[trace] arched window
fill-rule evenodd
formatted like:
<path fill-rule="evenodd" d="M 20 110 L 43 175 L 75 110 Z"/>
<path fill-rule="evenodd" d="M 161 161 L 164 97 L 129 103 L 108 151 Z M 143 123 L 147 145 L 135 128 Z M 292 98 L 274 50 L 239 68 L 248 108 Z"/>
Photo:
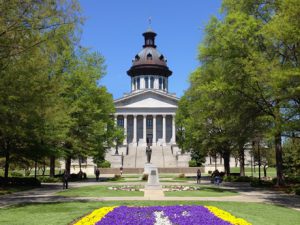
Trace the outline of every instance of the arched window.
<path fill-rule="evenodd" d="M 150 80 L 150 88 L 152 88 L 153 90 L 154 86 L 154 77 L 151 77 Z"/>
<path fill-rule="evenodd" d="M 148 84 L 149 78 L 147 77 L 144 78 L 145 84 L 145 88 L 148 89 L 149 87 L 149 82 Z"/>
<path fill-rule="evenodd" d="M 117 121 L 117 125 L 120 127 L 124 127 L 124 119 L 122 118 L 118 118 Z"/>
<path fill-rule="evenodd" d="M 140 87 L 140 78 L 137 78 L 137 88 L 139 91 Z"/>
<path fill-rule="evenodd" d="M 159 81 L 159 89 L 164 89 L 162 88 L 163 80 L 160 76 Z"/>
<path fill-rule="evenodd" d="M 152 60 L 152 55 L 153 54 L 149 53 L 147 55 L 147 60 Z"/>

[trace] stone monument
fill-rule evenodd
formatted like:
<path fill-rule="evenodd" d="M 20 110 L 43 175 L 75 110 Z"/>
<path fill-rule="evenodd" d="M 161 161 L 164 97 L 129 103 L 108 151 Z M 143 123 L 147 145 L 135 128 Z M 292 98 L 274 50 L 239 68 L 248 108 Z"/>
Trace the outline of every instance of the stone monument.
<path fill-rule="evenodd" d="M 148 166 L 147 170 L 149 171 L 148 176 L 148 180 L 146 186 L 145 184 L 145 189 L 154 189 L 159 190 L 157 189 L 162 189 L 162 187 L 159 182 L 158 170 L 156 166 L 152 165 L 150 166 Z"/>

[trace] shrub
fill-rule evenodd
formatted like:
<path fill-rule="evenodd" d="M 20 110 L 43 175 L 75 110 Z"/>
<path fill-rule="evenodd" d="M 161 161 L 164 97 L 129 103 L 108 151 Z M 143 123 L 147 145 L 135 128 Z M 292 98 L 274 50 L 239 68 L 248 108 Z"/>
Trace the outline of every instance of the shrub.
<path fill-rule="evenodd" d="M 287 176 L 285 179 L 286 182 L 292 184 L 300 184 L 300 176 Z"/>
<path fill-rule="evenodd" d="M 261 180 L 260 182 L 258 178 L 252 178 L 250 184 L 252 187 L 271 187 L 275 184 L 271 181 L 267 181 Z"/>
<path fill-rule="evenodd" d="M 117 181 L 122 179 L 121 175 L 117 174 L 115 174 L 113 178 L 110 180 L 115 181 Z"/>
<path fill-rule="evenodd" d="M 38 180 L 43 183 L 57 183 L 61 182 L 61 178 L 53 177 L 45 176 L 41 176 L 37 178 L 39 179 Z"/>
<path fill-rule="evenodd" d="M 12 177 L 23 177 L 23 174 L 19 172 L 15 171 L 12 171 L 11 174 Z"/>
<path fill-rule="evenodd" d="M 182 173 L 178 175 L 178 178 L 185 178 L 185 174 L 183 173 Z"/>
<path fill-rule="evenodd" d="M 212 171 L 210 170 L 209 169 L 208 174 L 212 174 Z"/>
<path fill-rule="evenodd" d="M 296 195 L 300 195 L 300 187 L 299 187 L 295 189 L 295 193 Z"/>
<path fill-rule="evenodd" d="M 69 180 L 72 181 L 76 181 L 84 179 L 88 178 L 87 177 L 86 173 L 83 172 L 79 173 L 81 172 L 77 173 L 78 174 L 74 173 L 70 174 Z"/>
<path fill-rule="evenodd" d="M 102 168 L 110 168 L 111 167 L 111 163 L 108 161 L 105 160 L 99 164 L 99 167 Z"/>
<path fill-rule="evenodd" d="M 235 179 L 234 178 L 233 176 L 225 176 L 223 179 L 223 181 L 227 182 L 231 182 Z"/>
<path fill-rule="evenodd" d="M 190 160 L 189 163 L 189 167 L 197 167 L 197 163 L 196 160 Z"/>
<path fill-rule="evenodd" d="M 34 186 L 38 187 L 41 186 L 41 182 L 37 179 L 32 177 L 10 177 L 8 178 L 0 177 L 0 186 L 30 186 L 34 187 Z"/>
<path fill-rule="evenodd" d="M 142 179 L 143 181 L 147 181 L 148 179 L 148 174 L 143 174 Z"/>

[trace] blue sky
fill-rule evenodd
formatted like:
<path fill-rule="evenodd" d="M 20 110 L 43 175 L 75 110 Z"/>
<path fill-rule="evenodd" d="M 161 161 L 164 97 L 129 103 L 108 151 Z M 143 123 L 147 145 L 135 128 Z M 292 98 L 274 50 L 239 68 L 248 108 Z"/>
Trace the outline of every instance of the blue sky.
<path fill-rule="evenodd" d="M 152 29 L 157 33 L 156 42 L 157 48 L 168 60 L 168 66 L 173 71 L 173 75 L 169 79 L 169 92 L 176 93 L 179 98 L 189 86 L 188 79 L 190 73 L 196 69 L 199 64 L 197 57 L 199 44 L 203 38 L 205 25 L 207 24 L 211 16 L 215 15 L 219 17 L 219 11 L 221 4 L 221 0 L 144 0 L 80 0 L 83 13 L 86 20 L 82 29 L 81 44 L 85 47 L 89 47 L 92 51 L 96 51 L 100 53 L 104 56 L 107 69 L 107 74 L 100 83 L 106 86 L 109 92 L 113 94 L 114 99 L 122 97 L 123 93 L 130 92 L 130 78 L 126 72 L 131 66 L 131 59 L 142 49 L 143 41 L 142 33 L 149 27 L 148 18 L 152 17 Z"/>

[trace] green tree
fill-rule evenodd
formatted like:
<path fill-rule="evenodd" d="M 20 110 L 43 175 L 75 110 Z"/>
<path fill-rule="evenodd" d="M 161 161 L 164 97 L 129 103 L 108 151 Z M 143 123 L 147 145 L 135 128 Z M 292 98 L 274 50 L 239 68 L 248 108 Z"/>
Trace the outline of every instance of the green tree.
<path fill-rule="evenodd" d="M 220 19 L 213 17 L 206 28 L 206 37 L 199 49 L 199 58 L 202 66 L 191 76 L 191 86 L 187 94 L 189 101 L 190 111 L 189 116 L 195 125 L 191 133 L 202 135 L 204 142 L 208 143 L 214 151 L 221 151 L 222 155 L 227 157 L 229 152 L 238 146 L 242 154 L 244 144 L 258 133 L 266 133 L 266 136 L 273 136 L 276 155 L 277 179 L 278 185 L 283 185 L 282 151 L 281 136 L 294 130 L 299 122 L 299 65 L 298 61 L 299 49 L 299 19 L 300 5 L 298 0 L 270 1 L 224 0 L 222 8 L 224 16 Z M 285 29 L 280 29 L 284 23 Z"/>
<path fill-rule="evenodd" d="M 75 30 L 80 21 L 78 5 L 75 1 L 35 1 L 31 0 L 23 1 L 14 0 L 12 1 L 0 1 L 0 10 L 1 14 L 0 25 L 0 133 L 0 155 L 5 156 L 5 177 L 8 176 L 9 165 L 12 157 L 26 157 L 34 159 L 36 161 L 45 156 L 50 149 L 56 149 L 56 145 L 59 140 L 58 138 L 64 135 L 63 131 L 65 116 L 59 95 L 61 92 L 62 59 L 65 58 L 65 50 L 73 46 L 75 39 Z"/>
<path fill-rule="evenodd" d="M 109 146 L 112 133 L 109 128 L 113 122 L 113 118 L 110 117 L 114 111 L 114 108 L 112 96 L 107 91 L 105 87 L 99 85 L 100 79 L 104 76 L 105 70 L 103 57 L 96 53 L 89 53 L 85 48 L 80 48 L 73 57 L 70 63 L 68 70 L 65 75 L 66 79 L 66 87 L 65 92 L 63 95 L 66 103 L 69 109 L 69 114 L 71 122 L 65 142 L 65 156 L 67 160 L 67 170 L 70 170 L 70 166 L 71 158 L 78 158 L 96 155 L 101 155 L 101 151 L 105 151 L 105 148 Z"/>

